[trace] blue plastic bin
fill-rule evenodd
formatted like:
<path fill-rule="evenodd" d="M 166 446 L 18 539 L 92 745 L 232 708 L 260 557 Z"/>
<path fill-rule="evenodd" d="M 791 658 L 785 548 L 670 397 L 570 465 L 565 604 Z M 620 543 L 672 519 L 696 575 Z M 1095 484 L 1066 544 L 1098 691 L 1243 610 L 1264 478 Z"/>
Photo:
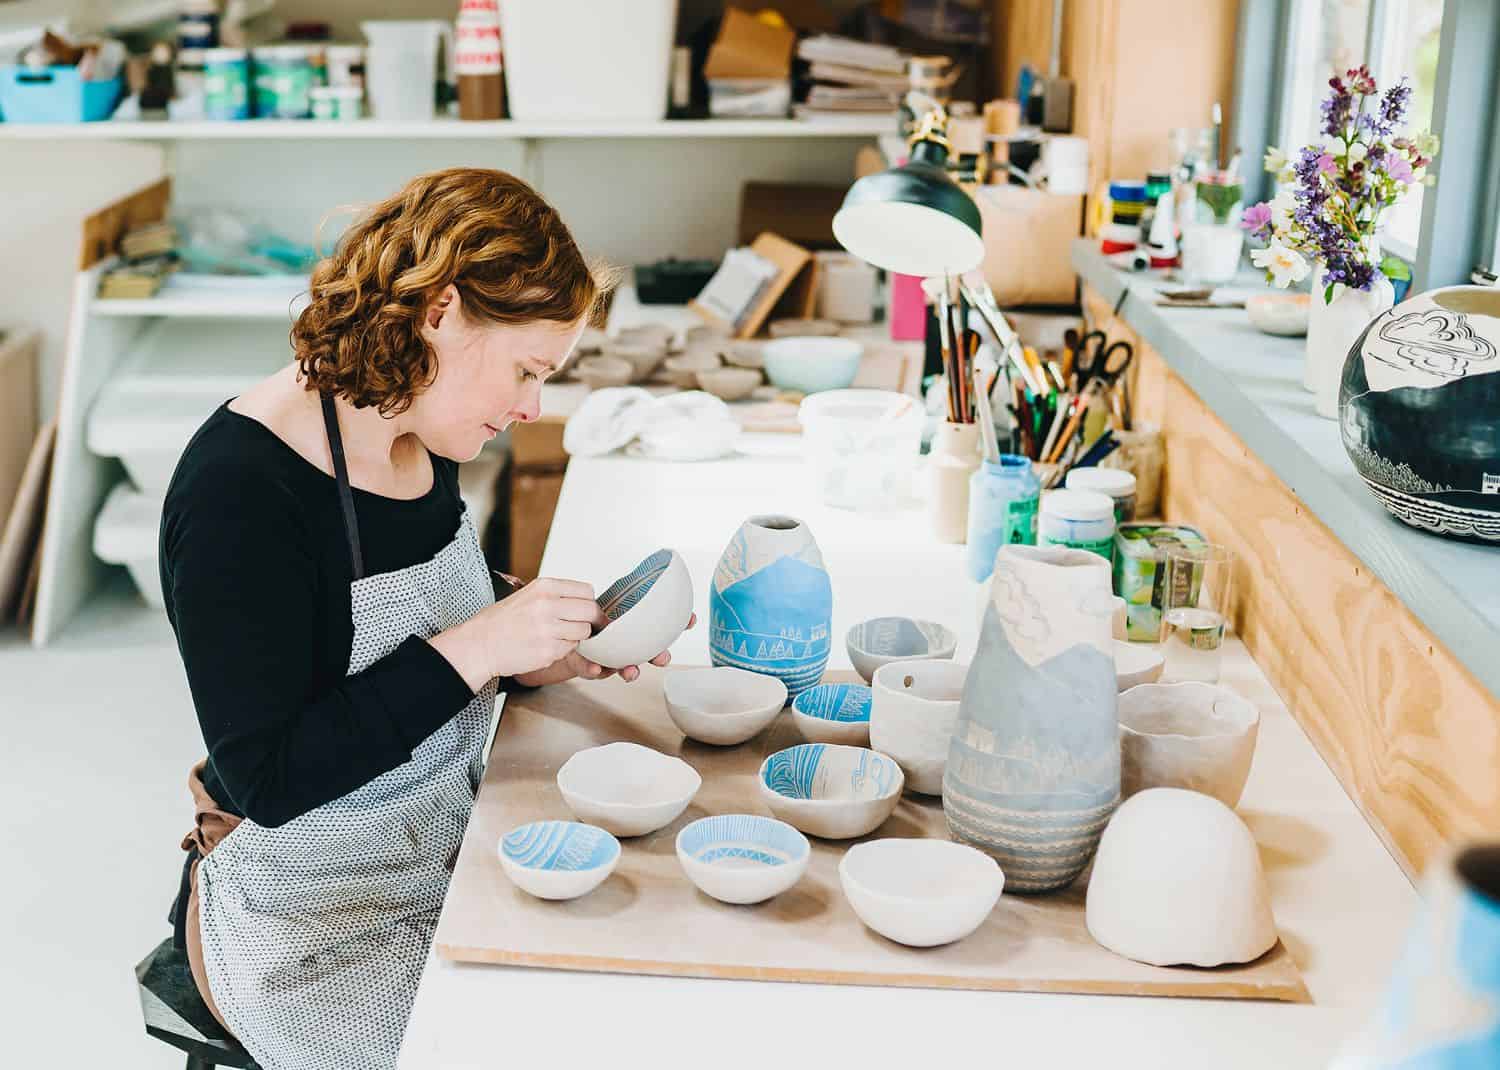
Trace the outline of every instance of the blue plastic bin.
<path fill-rule="evenodd" d="M 20 65 L 0 65 L 0 118 L 7 122 L 28 123 L 63 123 L 109 119 L 121 95 L 123 83 L 120 77 L 107 81 L 82 81 L 76 67 L 52 66 L 42 70 L 32 70 Z"/>

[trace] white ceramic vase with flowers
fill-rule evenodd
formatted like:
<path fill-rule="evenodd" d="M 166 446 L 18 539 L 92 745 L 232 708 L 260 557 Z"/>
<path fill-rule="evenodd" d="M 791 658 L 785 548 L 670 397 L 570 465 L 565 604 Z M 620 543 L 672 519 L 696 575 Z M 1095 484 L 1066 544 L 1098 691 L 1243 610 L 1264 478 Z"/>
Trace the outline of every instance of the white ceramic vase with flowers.
<path fill-rule="evenodd" d="M 1410 278 L 1405 262 L 1382 255 L 1379 236 L 1385 212 L 1418 183 L 1427 182 L 1426 170 L 1438 148 L 1434 135 L 1393 136 L 1404 120 L 1411 90 L 1404 78 L 1381 95 L 1367 68 L 1360 66 L 1328 81 L 1332 92 L 1322 105 L 1323 141 L 1304 147 L 1293 160 L 1274 147 L 1267 152 L 1264 164 L 1282 186 L 1274 199 L 1247 208 L 1241 224 L 1251 235 L 1268 243 L 1251 254 L 1252 262 L 1265 269 L 1268 282 L 1283 289 L 1312 275 L 1312 298 L 1306 342 L 1304 386 L 1314 393 L 1317 414 L 1336 419 L 1341 371 L 1348 352 L 1370 321 L 1395 303 L 1391 279 Z"/>

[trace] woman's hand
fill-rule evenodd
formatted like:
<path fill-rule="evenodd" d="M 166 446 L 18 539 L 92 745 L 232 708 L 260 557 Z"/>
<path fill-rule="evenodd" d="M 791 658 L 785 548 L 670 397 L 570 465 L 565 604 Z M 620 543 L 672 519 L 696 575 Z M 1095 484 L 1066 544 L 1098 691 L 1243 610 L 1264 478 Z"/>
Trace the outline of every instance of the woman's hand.
<path fill-rule="evenodd" d="M 468 621 L 435 635 L 429 643 L 449 661 L 475 692 L 496 676 L 522 677 L 552 668 L 572 657 L 583 662 L 576 654 L 577 644 L 609 623 L 595 601 L 592 586 L 582 582 L 556 579 L 538 579 L 474 615 Z"/>
<path fill-rule="evenodd" d="M 618 673 L 626 682 L 632 682 L 640 676 L 639 666 L 627 666 L 618 670 L 606 668 L 586 659 L 575 650 L 553 664 L 535 672 L 520 674 L 514 677 L 517 683 L 527 687 L 538 687 L 564 682 L 573 678 L 602 679 Z M 671 662 L 670 652 L 662 652 L 648 663 L 663 668 Z M 690 617 L 687 629 L 692 628 L 696 622 L 696 613 Z"/>

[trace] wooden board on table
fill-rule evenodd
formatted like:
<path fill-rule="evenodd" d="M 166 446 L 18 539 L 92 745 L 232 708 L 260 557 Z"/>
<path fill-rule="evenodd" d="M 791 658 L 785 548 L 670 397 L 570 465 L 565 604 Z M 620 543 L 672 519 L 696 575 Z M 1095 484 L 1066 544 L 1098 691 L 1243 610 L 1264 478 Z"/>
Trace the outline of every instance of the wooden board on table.
<path fill-rule="evenodd" d="M 122 236 L 134 228 L 165 220 L 171 196 L 171 181 L 166 177 L 157 182 L 111 204 L 83 220 L 81 236 L 78 268 L 81 272 L 114 253 Z"/>
<path fill-rule="evenodd" d="M 617 680 L 575 682 L 508 697 L 436 935 L 437 952 L 448 960 L 603 972 L 889 986 L 1310 1001 L 1296 966 L 1281 942 L 1254 964 L 1213 969 L 1151 967 L 1116 956 L 1096 944 L 1085 930 L 1083 881 L 1064 892 L 1040 897 L 1004 896 L 989 918 L 971 937 L 944 947 L 915 950 L 886 940 L 860 924 L 840 889 L 836 868 L 848 844 L 814 839 L 809 871 L 793 889 L 761 905 L 729 907 L 700 893 L 683 875 L 675 854 L 675 836 L 687 822 L 713 813 L 768 813 L 757 794 L 755 775 L 767 754 L 802 741 L 785 713 L 762 734 L 737 747 L 711 747 L 686 740 L 667 717 L 661 691 L 665 671 L 648 668 L 634 685 Z M 575 751 L 618 740 L 636 742 L 685 759 L 702 774 L 703 786 L 684 814 L 657 834 L 623 841 L 623 855 L 614 874 L 589 896 L 562 903 L 536 900 L 509 883 L 496 858 L 497 843 L 512 827 L 535 820 L 571 818 L 554 780 L 558 769 Z M 948 837 L 939 801 L 906 796 L 875 837 Z M 855 679 L 846 672 L 830 674 L 829 679 Z"/>

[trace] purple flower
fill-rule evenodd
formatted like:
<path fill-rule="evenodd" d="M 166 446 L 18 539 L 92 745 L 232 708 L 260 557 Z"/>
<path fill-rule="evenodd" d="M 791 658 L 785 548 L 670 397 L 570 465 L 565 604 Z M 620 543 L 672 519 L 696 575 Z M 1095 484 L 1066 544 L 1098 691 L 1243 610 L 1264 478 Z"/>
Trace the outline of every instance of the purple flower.
<path fill-rule="evenodd" d="M 1325 175 L 1334 175 L 1337 170 L 1337 165 L 1334 157 L 1327 153 L 1324 153 L 1317 158 L 1316 164 L 1318 171 Z"/>
<path fill-rule="evenodd" d="M 1385 162 L 1385 169 L 1388 175 L 1395 180 L 1404 184 L 1410 184 L 1414 178 L 1412 166 L 1406 158 L 1398 154 L 1394 154 Z"/>
<path fill-rule="evenodd" d="M 1379 113 L 1383 133 L 1388 133 L 1403 122 L 1412 92 L 1412 88 L 1404 76 L 1398 83 L 1387 90 L 1381 101 Z"/>
<path fill-rule="evenodd" d="M 1323 120 L 1322 133 L 1331 136 L 1342 136 L 1353 111 L 1353 97 L 1343 90 L 1338 78 L 1330 79 L 1330 84 L 1335 90 L 1322 104 L 1321 111 Z"/>
<path fill-rule="evenodd" d="M 1245 209 L 1242 216 L 1240 226 L 1255 236 L 1270 226 L 1272 215 L 1270 202 L 1260 202 Z"/>

